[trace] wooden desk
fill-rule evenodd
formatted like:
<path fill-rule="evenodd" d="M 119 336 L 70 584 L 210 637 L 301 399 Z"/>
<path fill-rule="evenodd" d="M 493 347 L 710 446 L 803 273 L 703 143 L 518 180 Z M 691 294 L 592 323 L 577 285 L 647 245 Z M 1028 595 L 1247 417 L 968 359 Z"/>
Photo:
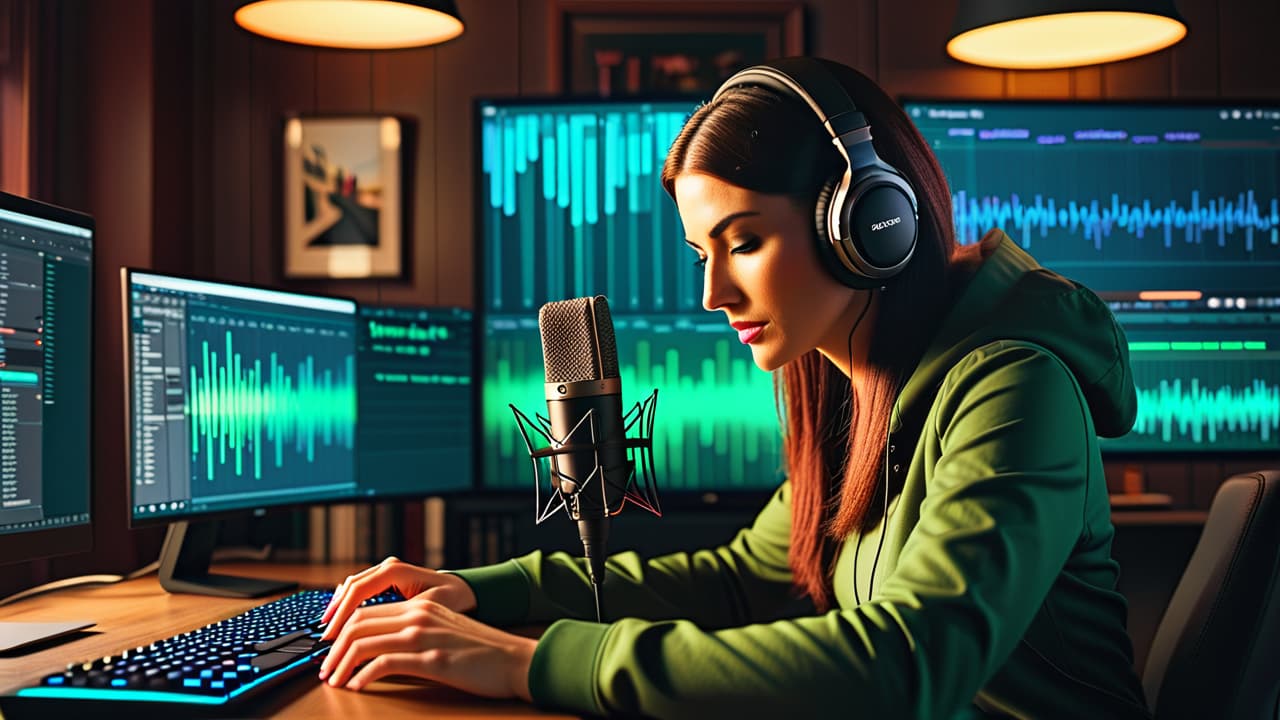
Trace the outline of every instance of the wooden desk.
<path fill-rule="evenodd" d="M 55 644 L 25 655 L 0 656 L 0 695 L 13 695 L 21 688 L 36 684 L 46 674 L 62 669 L 69 663 L 95 658 L 139 646 L 240 613 L 278 596 L 245 600 L 169 593 L 161 589 L 155 575 L 133 581 L 57 591 L 0 608 L 0 621 L 32 622 L 83 619 L 96 621 L 96 626 L 80 633 L 77 639 Z M 572 716 L 545 714 L 519 701 L 496 701 L 483 699 L 434 683 L 406 680 L 375 682 L 359 693 L 328 687 L 317 679 L 312 671 L 271 690 L 244 709 L 251 716 L 364 718 L 368 717 L 499 718 L 531 716 L 568 718 Z M 261 563 L 236 563 L 216 566 L 218 573 L 297 580 L 304 587 L 332 587 L 362 566 Z"/>

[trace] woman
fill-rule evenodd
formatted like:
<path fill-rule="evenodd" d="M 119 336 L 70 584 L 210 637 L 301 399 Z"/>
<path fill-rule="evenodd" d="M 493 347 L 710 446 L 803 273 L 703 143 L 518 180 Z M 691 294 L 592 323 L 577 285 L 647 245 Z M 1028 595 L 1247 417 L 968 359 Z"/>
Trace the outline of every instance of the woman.
<path fill-rule="evenodd" d="M 876 153 L 863 160 L 903 177 L 918 202 L 918 228 L 908 260 L 889 255 L 879 276 L 837 259 L 826 242 L 830 178 L 838 178 L 868 146 L 837 149 L 815 110 L 786 88 L 729 86 L 693 114 L 672 146 L 661 175 L 704 272 L 704 307 L 724 313 L 763 371 L 776 371 L 789 477 L 755 521 L 724 548 L 644 560 L 628 552 L 609 559 L 604 605 L 618 621 L 602 625 L 569 618 L 593 618 L 591 588 L 581 560 L 537 553 L 496 566 L 444 574 L 390 560 L 345 581 L 324 616 L 333 645 L 320 677 L 355 690 L 389 673 L 427 676 L 482 695 L 520 698 L 579 713 L 684 716 L 772 715 L 947 718 L 969 716 L 1140 718 L 1148 715 L 1136 675 L 1110 548 L 1113 531 L 1096 436 L 1126 433 L 1134 419 L 1136 402 L 1123 334 L 1095 294 L 1041 268 L 997 229 L 976 246 L 956 250 L 946 180 L 925 143 L 902 112 L 874 83 L 845 66 L 809 60 L 790 66 L 814 78 L 828 72 L 869 121 Z M 539 641 L 509 635 L 488 625 L 552 622 Z M 391 586 L 413 600 L 353 611 L 360 601 Z M 897 215 L 877 221 L 882 228 L 901 221 Z"/>

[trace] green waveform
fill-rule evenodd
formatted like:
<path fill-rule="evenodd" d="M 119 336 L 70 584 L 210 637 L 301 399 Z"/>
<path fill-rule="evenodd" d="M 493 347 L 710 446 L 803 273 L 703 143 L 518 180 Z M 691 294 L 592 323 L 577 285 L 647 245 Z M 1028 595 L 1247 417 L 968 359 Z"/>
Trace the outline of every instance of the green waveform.
<path fill-rule="evenodd" d="M 1132 432 L 1147 435 L 1158 434 L 1164 442 L 1173 442 L 1175 431 L 1182 440 L 1188 438 L 1196 444 L 1204 442 L 1213 443 L 1224 433 L 1255 434 L 1264 445 L 1280 431 L 1280 386 L 1256 378 L 1244 388 L 1221 385 L 1217 387 L 1202 386 L 1198 378 L 1192 378 L 1184 384 L 1182 379 L 1162 380 L 1154 387 L 1138 388 L 1138 416 Z"/>
<path fill-rule="evenodd" d="M 313 463 L 317 439 L 326 446 L 338 444 L 348 449 L 353 449 L 356 409 L 354 356 L 348 356 L 338 377 L 331 368 L 317 372 L 314 357 L 309 355 L 289 372 L 272 351 L 264 368 L 261 358 L 256 358 L 250 367 L 234 349 L 231 331 L 225 333 L 225 354 L 220 358 L 207 341 L 201 343 L 200 365 L 190 365 L 190 392 L 185 410 L 191 420 L 193 454 L 204 454 L 207 481 L 215 479 L 215 466 L 226 465 L 228 452 L 232 453 L 236 476 L 244 476 L 245 452 L 252 452 L 253 477 L 261 480 L 264 449 L 273 452 L 274 467 L 284 467 L 286 446 Z"/>
<path fill-rule="evenodd" d="M 624 412 L 656 388 L 659 392 L 653 435 L 653 459 L 660 486 L 667 489 L 702 490 L 766 489 L 777 485 L 782 460 L 780 427 L 774 403 L 771 375 L 758 370 L 749 359 L 731 357 L 729 340 L 714 340 L 710 354 L 684 352 L 643 339 L 629 345 L 621 334 L 618 339 L 620 357 L 635 358 L 634 364 L 621 364 Z M 508 403 L 529 415 L 546 413 L 541 356 L 537 343 L 492 338 L 494 363 L 486 372 L 483 388 L 483 435 L 486 463 L 485 484 L 492 487 L 518 487 L 530 482 L 528 458 Z"/>

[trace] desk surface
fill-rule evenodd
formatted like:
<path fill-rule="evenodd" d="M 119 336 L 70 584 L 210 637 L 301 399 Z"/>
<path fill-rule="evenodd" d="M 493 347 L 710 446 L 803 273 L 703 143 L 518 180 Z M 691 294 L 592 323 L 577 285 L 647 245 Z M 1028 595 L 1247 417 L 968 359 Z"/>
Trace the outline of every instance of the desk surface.
<path fill-rule="evenodd" d="M 68 640 L 25 655 L 0 656 L 0 695 L 10 695 L 68 664 L 115 653 L 230 617 L 279 596 L 246 600 L 168 593 L 161 589 L 155 576 L 111 585 L 65 589 L 0 608 L 0 622 L 36 622 L 83 619 L 97 622 L 95 626 Z M 359 693 L 327 687 L 312 674 L 305 674 L 273 690 L 246 710 L 251 713 L 283 717 L 390 717 L 413 716 L 440 718 L 515 717 L 519 716 L 566 717 L 541 713 L 521 702 L 485 700 L 438 684 L 405 680 L 375 682 Z M 303 587 L 332 587 L 360 566 L 263 563 L 239 563 L 216 565 L 216 573 L 297 580 Z"/>

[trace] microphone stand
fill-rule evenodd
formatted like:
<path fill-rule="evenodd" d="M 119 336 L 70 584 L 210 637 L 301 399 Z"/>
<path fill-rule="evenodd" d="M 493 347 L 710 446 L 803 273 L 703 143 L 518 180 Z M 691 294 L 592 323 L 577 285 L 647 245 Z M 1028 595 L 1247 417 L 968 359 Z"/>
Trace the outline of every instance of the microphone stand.
<path fill-rule="evenodd" d="M 593 591 L 597 622 L 603 622 L 602 586 L 604 581 L 609 512 L 604 488 L 605 472 L 599 462 L 599 450 L 606 443 L 572 444 L 564 441 L 579 429 L 574 427 L 565 438 L 553 438 L 550 420 L 535 412 L 536 424 L 513 405 L 509 404 L 516 420 L 534 469 L 536 524 L 540 524 L 562 508 L 577 522 Z M 656 388 L 643 402 L 637 402 L 624 416 L 624 432 L 629 433 L 636 427 L 638 436 L 610 442 L 614 446 L 620 444 L 627 449 L 628 459 L 625 480 L 621 488 L 624 503 L 634 504 L 661 518 L 661 513 L 654 476 L 652 456 L 652 432 L 656 406 L 657 392 Z M 592 473 L 582 483 L 559 471 L 558 457 L 589 449 L 597 452 L 597 461 Z M 580 493 L 593 479 L 601 485 L 601 501 L 603 505 L 599 517 L 583 516 L 580 506 Z M 548 460 L 551 467 L 550 477 L 553 490 L 544 509 L 541 499 L 541 462 Z M 531 429 L 546 441 L 549 446 L 535 450 L 527 429 Z M 590 411 L 577 423 L 588 422 L 594 424 L 594 418 Z"/>
<path fill-rule="evenodd" d="M 606 554 L 605 550 L 608 531 L 607 519 L 601 520 L 579 519 L 578 523 L 579 533 L 584 549 L 584 556 L 587 561 L 594 597 L 597 622 L 603 622 L 601 591 L 605 573 L 604 567 Z"/>

